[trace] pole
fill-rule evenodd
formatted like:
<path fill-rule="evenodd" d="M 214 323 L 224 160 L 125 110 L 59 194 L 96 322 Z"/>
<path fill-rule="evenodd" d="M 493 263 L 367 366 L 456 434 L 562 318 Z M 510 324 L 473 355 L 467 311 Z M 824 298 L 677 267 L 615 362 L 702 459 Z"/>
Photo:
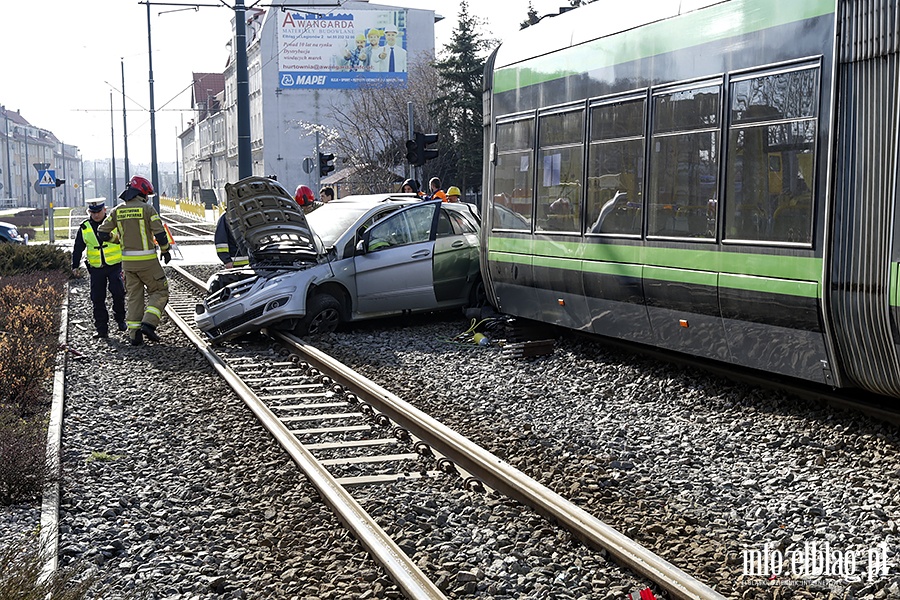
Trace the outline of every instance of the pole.
<path fill-rule="evenodd" d="M 250 117 L 248 72 L 248 64 L 246 44 L 246 10 L 243 0 L 235 0 L 235 40 L 236 62 L 236 82 L 238 145 L 239 178 L 243 179 L 252 175 L 252 167 Z"/>
<path fill-rule="evenodd" d="M 322 166 L 320 163 L 322 154 L 320 148 L 320 139 L 319 132 L 320 131 L 316 130 L 316 178 L 317 183 L 316 185 L 316 193 L 319 194 L 318 190 L 321 190 L 321 174 Z"/>
<path fill-rule="evenodd" d="M 125 181 L 130 181 L 130 176 L 128 152 L 127 116 L 127 113 L 125 104 L 126 100 L 125 90 L 124 59 L 122 56 L 121 60 L 122 95 L 123 107 L 123 125 L 124 147 L 124 171 Z"/>
<path fill-rule="evenodd" d="M 414 115 L 413 104 L 410 100 L 407 104 L 408 112 L 408 135 L 407 140 L 414 140 Z M 408 164 L 409 170 L 409 179 L 417 179 L 415 175 L 415 166 L 411 164 Z M 420 189 L 422 189 L 421 182 L 420 183 Z"/>
<path fill-rule="evenodd" d="M 154 84 L 152 62 L 151 21 L 151 15 L 150 4 L 148 1 L 147 7 L 148 48 L 149 70 L 150 119 L 151 141 L 151 182 L 156 193 L 153 197 L 152 202 L 158 213 L 160 209 L 159 200 L 158 166 L 157 161 L 156 139 L 155 116 Z"/>
<path fill-rule="evenodd" d="M 29 155 L 28 142 L 28 136 L 29 138 L 27 127 L 25 130 L 25 159 L 26 173 L 27 171 L 27 167 L 30 163 Z M 25 176 L 25 183 L 27 201 L 27 205 L 30 209 L 31 205 L 31 197 L 30 193 L 31 187 L 27 175 L 23 175 Z"/>
<path fill-rule="evenodd" d="M 111 89 L 110 91 L 110 106 L 111 128 L 111 138 L 112 142 L 111 155 L 111 178 L 110 199 L 111 205 L 114 204 L 114 200 L 116 197 L 116 167 L 114 145 L 115 147 L 114 138 L 114 123 L 113 100 L 113 94 Z"/>
<path fill-rule="evenodd" d="M 178 128 L 176 126 L 175 147 L 175 165 L 176 185 L 175 192 L 179 200 L 181 199 L 181 194 L 179 174 L 178 149 L 179 143 Z"/>
<path fill-rule="evenodd" d="M 82 204 L 85 204 L 85 187 L 84 180 L 85 182 L 84 173 L 84 162 L 83 157 L 79 157 L 80 162 L 81 182 L 81 196 Z"/>
<path fill-rule="evenodd" d="M 9 135 L 9 128 L 8 109 L 3 107 L 5 122 L 6 153 L 7 163 L 6 169 L 7 171 L 7 198 L 11 199 L 12 180 L 11 177 L 12 170 L 11 169 L 10 144 Z"/>

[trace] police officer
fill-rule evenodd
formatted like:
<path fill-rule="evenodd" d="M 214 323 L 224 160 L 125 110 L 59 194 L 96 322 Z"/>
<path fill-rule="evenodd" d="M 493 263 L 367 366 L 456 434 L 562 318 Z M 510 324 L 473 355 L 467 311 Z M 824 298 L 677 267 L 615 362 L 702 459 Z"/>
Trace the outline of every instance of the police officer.
<path fill-rule="evenodd" d="M 86 249 L 87 268 L 90 278 L 90 297 L 93 307 L 93 317 L 96 330 L 94 338 L 107 339 L 109 332 L 109 313 L 106 301 L 106 293 L 107 287 L 111 296 L 114 317 L 120 331 L 126 331 L 125 290 L 123 279 L 121 246 L 111 241 L 99 242 L 97 235 L 97 229 L 106 217 L 106 210 L 104 198 L 87 201 L 89 218 L 82 222 L 76 234 L 72 257 L 73 274 L 79 277 L 79 264 Z"/>
<path fill-rule="evenodd" d="M 122 260 L 127 296 L 127 326 L 132 345 L 143 344 L 143 337 L 155 342 L 160 340 L 156 330 L 169 297 L 168 281 L 157 256 L 154 237 L 166 264 L 171 260 L 169 240 L 160 217 L 148 200 L 155 193 L 152 184 L 145 177 L 133 176 L 126 189 L 119 197 L 126 202 L 115 207 L 106 219 L 98 228 L 97 238 L 101 241 L 108 241 L 116 232 L 122 249 Z M 146 305 L 144 300 L 145 291 L 147 295 Z"/>
<path fill-rule="evenodd" d="M 223 213 L 218 220 L 214 236 L 214 243 L 216 248 L 217 256 L 226 268 L 241 267 L 249 265 L 249 259 L 248 254 L 243 244 L 238 243 L 230 227 L 227 222 L 226 215 Z"/>

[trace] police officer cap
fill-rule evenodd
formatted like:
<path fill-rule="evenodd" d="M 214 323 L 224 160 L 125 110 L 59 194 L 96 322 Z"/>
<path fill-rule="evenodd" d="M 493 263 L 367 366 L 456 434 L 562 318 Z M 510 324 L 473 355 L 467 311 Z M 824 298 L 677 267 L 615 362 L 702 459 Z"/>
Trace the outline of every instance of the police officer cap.
<path fill-rule="evenodd" d="M 88 210 L 91 212 L 98 212 L 102 211 L 105 207 L 105 199 L 97 199 L 95 200 L 88 200 L 87 203 Z"/>

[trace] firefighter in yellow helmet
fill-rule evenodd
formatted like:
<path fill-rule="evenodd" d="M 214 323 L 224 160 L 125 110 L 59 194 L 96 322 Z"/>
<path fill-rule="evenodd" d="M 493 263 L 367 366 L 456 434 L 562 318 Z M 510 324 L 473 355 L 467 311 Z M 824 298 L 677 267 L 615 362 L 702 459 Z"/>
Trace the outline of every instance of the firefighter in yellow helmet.
<path fill-rule="evenodd" d="M 144 337 L 157 343 L 160 339 L 156 330 L 169 297 L 168 282 L 164 271 L 159 261 L 154 243 L 154 238 L 167 265 L 171 259 L 169 241 L 160 216 L 147 200 L 155 193 L 151 182 L 143 177 L 135 176 L 130 181 L 127 188 L 119 197 L 126 202 L 115 207 L 98 229 L 98 238 L 101 242 L 110 240 L 113 232 L 117 232 L 122 251 L 122 260 L 127 296 L 127 306 L 126 321 L 132 345 L 142 345 Z M 148 299 L 145 304 L 145 291 Z"/>
<path fill-rule="evenodd" d="M 104 220 L 107 213 L 104 198 L 87 201 L 89 218 L 82 222 L 76 235 L 72 255 L 72 267 L 74 275 L 79 276 L 79 266 L 83 254 L 86 254 L 87 269 L 90 279 L 90 297 L 93 308 L 93 318 L 96 330 L 94 337 L 100 339 L 108 339 L 109 329 L 109 313 L 106 299 L 107 287 L 112 298 L 113 315 L 120 331 L 126 331 L 125 289 L 123 281 L 121 246 L 111 241 L 100 242 L 97 237 L 97 229 Z"/>

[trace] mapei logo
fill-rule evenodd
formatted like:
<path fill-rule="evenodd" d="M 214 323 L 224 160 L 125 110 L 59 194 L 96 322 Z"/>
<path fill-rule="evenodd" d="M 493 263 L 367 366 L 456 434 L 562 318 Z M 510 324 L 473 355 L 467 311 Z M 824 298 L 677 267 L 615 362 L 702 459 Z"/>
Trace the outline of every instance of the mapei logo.
<path fill-rule="evenodd" d="M 326 82 L 326 75 L 305 75 L 295 76 L 288 73 L 283 73 L 281 77 L 281 87 L 284 88 L 298 87 L 317 86 L 324 86 Z"/>

